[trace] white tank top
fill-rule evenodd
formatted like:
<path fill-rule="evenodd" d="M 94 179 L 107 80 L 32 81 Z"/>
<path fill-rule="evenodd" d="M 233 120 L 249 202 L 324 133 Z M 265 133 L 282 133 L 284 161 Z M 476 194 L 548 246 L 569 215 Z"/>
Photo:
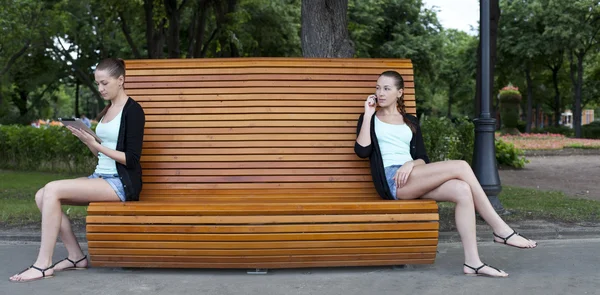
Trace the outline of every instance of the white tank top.
<path fill-rule="evenodd" d="M 375 131 L 383 161 L 384 167 L 395 165 L 402 165 L 407 162 L 413 160 L 410 151 L 410 142 L 412 139 L 413 134 L 410 128 L 405 124 L 399 125 L 386 123 L 380 120 L 375 115 Z"/>
<path fill-rule="evenodd" d="M 96 133 L 102 140 L 101 145 L 113 150 L 116 150 L 121 121 L 122 109 L 114 119 L 107 123 L 103 123 L 104 118 L 101 119 L 96 128 Z M 95 173 L 102 174 L 118 174 L 116 166 L 116 161 L 100 152 L 98 152 L 98 163 L 96 168 Z"/>

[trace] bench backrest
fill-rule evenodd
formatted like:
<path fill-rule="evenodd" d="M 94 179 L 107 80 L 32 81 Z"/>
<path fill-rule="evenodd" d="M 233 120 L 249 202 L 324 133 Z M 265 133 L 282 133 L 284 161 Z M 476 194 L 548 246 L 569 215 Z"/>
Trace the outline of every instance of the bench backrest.
<path fill-rule="evenodd" d="M 127 93 L 141 104 L 146 114 L 146 122 L 142 161 L 144 185 L 141 200 L 188 200 L 197 199 L 221 201 L 252 200 L 328 201 L 370 199 L 377 198 L 371 179 L 367 161 L 357 157 L 353 152 L 357 119 L 364 109 L 363 103 L 366 96 L 374 93 L 377 76 L 385 70 L 397 70 L 405 80 L 405 96 L 407 111 L 414 114 L 416 110 L 415 103 L 412 63 L 408 60 L 390 59 L 314 59 L 292 58 L 238 58 L 231 59 L 126 60 L 127 72 L 126 83 Z"/>

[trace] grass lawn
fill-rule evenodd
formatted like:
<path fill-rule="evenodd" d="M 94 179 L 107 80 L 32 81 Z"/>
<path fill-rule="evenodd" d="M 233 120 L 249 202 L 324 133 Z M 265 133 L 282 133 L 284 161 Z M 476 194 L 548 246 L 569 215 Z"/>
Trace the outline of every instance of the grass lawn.
<path fill-rule="evenodd" d="M 600 202 L 596 201 L 570 198 L 560 192 L 551 192 L 525 188 L 520 188 L 504 186 L 499 198 L 503 205 L 512 214 L 502 217 L 506 220 L 511 221 L 540 219 L 549 221 L 573 223 L 586 222 L 600 223 Z M 34 195 L 37 190 L 50 181 L 60 179 L 80 177 L 81 175 L 52 174 L 37 172 L 23 172 L 0 170 L 0 226 L 10 227 L 28 225 L 39 224 L 41 216 L 34 202 Z M 454 212 L 452 203 L 440 203 L 440 226 L 443 231 L 452 229 L 454 225 Z M 74 206 L 63 206 L 64 210 L 74 223 L 83 225 L 86 214 L 86 207 Z"/>
<path fill-rule="evenodd" d="M 35 224 L 40 222 L 41 216 L 39 211 L 34 201 L 35 193 L 47 183 L 54 180 L 75 178 L 83 175 L 54 174 L 38 172 L 28 172 L 0 170 L 0 226 L 15 226 Z M 76 206 L 63 206 L 64 210 L 70 218 L 79 223 L 83 220 L 86 214 L 86 207 Z"/>

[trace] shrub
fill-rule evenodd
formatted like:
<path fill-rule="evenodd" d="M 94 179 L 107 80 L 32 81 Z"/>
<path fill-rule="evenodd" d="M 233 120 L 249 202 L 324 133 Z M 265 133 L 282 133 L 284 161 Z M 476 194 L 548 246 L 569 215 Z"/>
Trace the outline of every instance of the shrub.
<path fill-rule="evenodd" d="M 512 85 L 508 85 L 500 90 L 499 94 L 500 106 L 500 110 L 502 121 L 504 126 L 503 131 L 504 133 L 519 134 L 518 127 L 520 108 L 520 102 L 522 97 L 517 87 L 513 87 Z"/>
<path fill-rule="evenodd" d="M 90 172 L 96 160 L 94 156 L 84 144 L 82 143 L 65 128 L 52 126 L 45 128 L 35 128 L 28 126 L 9 125 L 5 126 L 0 126 L 0 168 L 20 170 L 66 172 L 77 173 Z"/>
<path fill-rule="evenodd" d="M 521 150 L 515 147 L 512 143 L 508 143 L 503 141 L 497 138 L 495 142 L 496 150 L 496 158 L 499 165 L 505 165 L 510 166 L 516 168 L 524 168 L 525 164 L 530 162 L 524 157 L 524 152 Z"/>
<path fill-rule="evenodd" d="M 586 125 L 582 125 L 582 136 L 583 138 L 594 139 L 600 139 L 600 121 L 595 121 L 591 123 Z"/>

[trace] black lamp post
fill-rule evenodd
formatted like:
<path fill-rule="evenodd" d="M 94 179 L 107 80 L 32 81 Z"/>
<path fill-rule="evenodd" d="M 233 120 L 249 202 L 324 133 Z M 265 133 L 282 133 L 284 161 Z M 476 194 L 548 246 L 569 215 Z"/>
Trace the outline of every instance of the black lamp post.
<path fill-rule="evenodd" d="M 480 0 L 481 50 L 481 110 L 478 118 L 474 120 L 475 128 L 475 138 L 473 162 L 473 169 L 476 176 L 494 208 L 498 213 L 504 213 L 504 209 L 498 198 L 498 195 L 502 189 L 500 182 L 497 165 L 495 151 L 495 135 L 496 119 L 491 117 L 490 110 L 490 101 L 491 89 L 493 81 L 490 73 L 490 0 Z"/>

